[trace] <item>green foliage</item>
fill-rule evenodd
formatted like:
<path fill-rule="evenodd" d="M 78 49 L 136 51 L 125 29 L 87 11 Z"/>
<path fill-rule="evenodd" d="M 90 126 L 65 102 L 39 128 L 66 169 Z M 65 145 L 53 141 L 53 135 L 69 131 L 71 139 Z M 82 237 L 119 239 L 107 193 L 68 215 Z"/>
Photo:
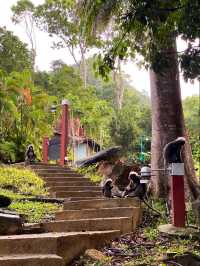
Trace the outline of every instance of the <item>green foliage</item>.
<path fill-rule="evenodd" d="M 10 187 L 22 194 L 24 193 L 25 194 L 29 193 L 31 195 L 43 195 L 47 194 L 47 190 L 44 187 L 45 184 L 43 180 L 36 175 L 33 171 L 26 169 L 20 169 L 12 167 L 0 167 L 0 188 L 3 188 Z"/>
<path fill-rule="evenodd" d="M 88 42 L 91 46 L 95 40 L 91 37 L 87 36 L 83 34 L 83 29 L 80 23 L 80 19 L 76 11 L 76 7 L 77 3 L 74 1 L 69 1 L 63 0 L 59 1 L 53 0 L 47 0 L 42 4 L 36 7 L 33 15 L 36 21 L 37 26 L 42 30 L 48 33 L 50 37 L 56 36 L 59 40 L 53 43 L 55 48 L 59 49 L 64 48 L 68 49 L 69 52 L 74 60 L 75 64 L 80 67 L 83 67 L 82 62 L 79 62 L 76 57 L 75 49 L 78 49 L 81 55 L 83 61 L 85 55 Z"/>
<path fill-rule="evenodd" d="M 8 209 L 15 210 L 17 213 L 25 215 L 27 222 L 39 222 L 48 216 L 48 219 L 57 211 L 62 207 L 57 204 L 46 203 L 38 202 L 32 202 L 28 200 L 31 196 L 44 196 L 48 195 L 48 191 L 45 187 L 45 182 L 32 171 L 27 169 L 1 166 L 0 169 L 0 194 L 8 197 L 12 199 L 12 202 Z M 23 199 L 27 198 L 27 201 Z"/>
<path fill-rule="evenodd" d="M 179 36 L 188 41 L 188 49 L 179 54 L 180 63 L 186 79 L 193 79 L 200 76 L 199 58 L 200 52 L 199 46 L 195 44 L 195 40 L 199 37 L 200 20 L 197 14 L 200 8 L 200 4 L 198 0 L 187 0 L 181 1 L 177 0 L 169 1 L 164 1 L 160 0 L 154 1 L 145 0 L 139 1 L 138 0 L 130 1 L 98 1 L 85 0 L 81 2 L 83 7 L 78 9 L 81 15 L 83 27 L 86 35 L 90 36 L 95 34 L 100 37 L 105 28 L 108 24 L 115 33 L 110 36 L 110 40 L 105 47 L 104 53 L 98 56 L 99 73 L 106 78 L 109 71 L 114 68 L 116 58 L 125 59 L 129 57 L 135 58 L 135 55 L 138 53 L 142 56 L 145 67 L 151 67 L 157 73 L 163 73 L 166 68 L 170 66 L 171 48 L 172 38 Z"/>
<path fill-rule="evenodd" d="M 13 13 L 14 13 L 13 17 L 12 19 L 14 23 L 19 23 L 25 19 L 25 17 L 29 16 L 29 18 L 31 14 L 34 10 L 34 6 L 32 2 L 28 0 L 21 0 L 19 1 L 18 1 L 16 5 L 11 8 Z"/>
<path fill-rule="evenodd" d="M 13 71 L 22 71 L 25 69 L 32 69 L 32 64 L 31 55 L 27 48 L 25 44 L 21 42 L 19 38 L 14 35 L 11 31 L 7 31 L 6 28 L 4 28 L 0 27 L 0 70 L 2 70 L 8 73 L 10 73 Z"/>
<path fill-rule="evenodd" d="M 27 18 L 34 23 L 41 29 L 48 32 L 50 36 L 56 35 L 60 40 L 54 44 L 56 48 L 67 48 L 73 57 L 78 68 L 68 66 L 58 59 L 52 63 L 52 72 L 38 72 L 33 74 L 35 87 L 53 97 L 52 101 L 56 105 L 60 103 L 63 98 L 69 99 L 72 116 L 80 116 L 81 122 L 85 129 L 88 137 L 92 138 L 104 147 L 111 145 L 121 144 L 124 148 L 126 154 L 131 153 L 138 147 L 138 138 L 140 134 L 149 135 L 150 121 L 150 114 L 148 101 L 145 95 L 145 108 L 138 107 L 142 102 L 143 95 L 141 95 L 134 90 L 126 83 L 124 83 L 126 96 L 123 103 L 124 109 L 116 113 L 116 102 L 115 98 L 116 92 L 116 85 L 111 76 L 107 84 L 93 74 L 92 65 L 96 63 L 91 58 L 87 62 L 87 89 L 83 83 L 81 78 L 82 74 L 82 66 L 83 62 L 77 62 L 74 52 L 75 48 L 79 48 L 82 56 L 81 61 L 84 61 L 84 57 L 87 47 L 95 45 L 99 47 L 105 44 L 109 46 L 109 41 L 105 41 L 101 38 L 97 38 L 85 33 L 86 29 L 79 17 L 77 10 L 78 5 L 73 1 L 50 1 L 46 0 L 42 5 L 35 6 L 28 0 L 21 0 L 11 9 L 14 13 L 13 19 L 16 24 Z M 114 14 L 114 12 L 109 12 L 113 7 L 116 12 L 120 4 L 109 1 L 107 7 L 102 10 L 107 13 L 108 21 L 110 14 Z M 35 135 L 31 131 L 28 138 L 35 144 L 38 151 L 38 144 L 34 143 Z M 124 56 L 126 52 L 126 47 L 120 48 L 120 58 Z M 59 116 L 58 111 L 54 118 L 54 122 Z M 26 138 L 22 137 L 20 143 L 24 143 Z M 34 117 L 36 122 L 38 115 L 36 111 L 37 116 Z M 31 116 L 28 111 L 26 116 Z M 37 123 L 43 120 L 43 116 Z M 131 112 L 135 112 L 134 117 Z M 49 118 L 48 123 L 52 122 Z M 32 129 L 32 125 L 28 128 Z"/>
<path fill-rule="evenodd" d="M 187 97 L 183 102 L 183 107 L 186 124 L 188 131 L 190 141 L 193 155 L 193 157 L 196 162 L 196 163 L 200 161 L 200 141 L 199 137 L 200 125 L 200 116 L 199 111 L 200 113 L 199 101 L 199 97 L 197 96 L 190 96 L 192 97 Z"/>
<path fill-rule="evenodd" d="M 141 94 L 134 90 L 129 88 L 125 90 L 124 101 L 123 106 L 121 110 L 115 112 L 115 117 L 114 115 L 110 124 L 110 132 L 112 141 L 117 145 L 122 146 L 125 154 L 127 154 L 135 152 L 135 153 L 140 151 L 140 145 L 141 137 L 146 136 L 144 137 L 149 137 L 151 133 L 151 117 L 150 108 L 149 104 L 148 99 L 145 95 Z M 144 151 L 147 152 L 146 148 Z"/>
<path fill-rule="evenodd" d="M 27 70 L 22 72 L 13 72 L 8 75 L 2 72 L 0 76 L 0 86 L 1 90 L 0 97 L 0 113 L 1 117 L 0 126 L 0 145 L 1 149 L 0 154 L 0 161 L 6 162 L 10 161 L 12 162 L 24 160 L 24 155 L 27 145 L 31 143 L 34 145 L 38 158 L 40 158 L 39 151 L 42 137 L 49 132 L 50 128 L 49 122 L 51 122 L 52 118 L 49 111 L 52 101 L 52 97 L 49 97 L 42 89 L 35 87 L 32 81 L 31 73 Z M 28 88 L 30 91 L 31 102 L 29 104 L 24 95 L 24 89 Z"/>
<path fill-rule="evenodd" d="M 156 240 L 158 237 L 159 233 L 158 229 L 153 228 L 149 227 L 148 227 L 144 229 L 144 236 L 150 240 Z"/>
<path fill-rule="evenodd" d="M 61 206 L 57 204 L 45 203 L 37 202 L 25 201 L 21 202 L 19 201 L 15 201 L 8 207 L 12 210 L 16 210 L 15 211 L 20 214 L 25 215 L 27 222 L 33 223 L 38 222 L 40 222 L 45 219 L 45 217 L 49 219 L 54 213 L 60 209 L 61 209 Z"/>
<path fill-rule="evenodd" d="M 16 201 L 14 200 L 18 200 L 24 198 L 24 195 L 14 192 L 11 190 L 10 189 L 12 189 L 16 191 L 17 190 L 14 186 L 1 184 L 2 187 L 8 187 L 9 189 L 4 189 L 0 188 L 0 195 L 9 197 L 10 199 Z M 32 197 L 28 195 L 27 195 L 27 197 Z"/>
<path fill-rule="evenodd" d="M 98 173 L 97 172 L 97 166 L 96 164 L 83 168 L 78 168 L 78 172 L 83 175 L 87 176 L 92 182 L 99 183 L 102 181 L 103 177 L 104 176 L 102 176 Z"/>

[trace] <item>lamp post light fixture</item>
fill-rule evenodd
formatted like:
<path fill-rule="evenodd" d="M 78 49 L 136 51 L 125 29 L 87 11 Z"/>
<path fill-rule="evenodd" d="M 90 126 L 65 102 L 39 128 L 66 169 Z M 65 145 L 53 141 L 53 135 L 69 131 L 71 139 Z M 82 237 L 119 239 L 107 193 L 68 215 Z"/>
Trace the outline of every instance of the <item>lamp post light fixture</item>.
<path fill-rule="evenodd" d="M 55 113 L 58 105 L 52 105 L 50 109 L 51 113 Z"/>

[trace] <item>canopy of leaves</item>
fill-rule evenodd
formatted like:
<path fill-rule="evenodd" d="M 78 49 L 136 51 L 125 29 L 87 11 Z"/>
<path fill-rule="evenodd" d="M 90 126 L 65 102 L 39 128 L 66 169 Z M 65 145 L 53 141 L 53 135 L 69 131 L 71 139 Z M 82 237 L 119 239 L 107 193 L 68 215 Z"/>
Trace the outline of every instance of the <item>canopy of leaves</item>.
<path fill-rule="evenodd" d="M 98 37 L 99 34 L 98 29 L 102 30 L 101 24 L 109 21 L 112 17 L 113 29 L 117 33 L 112 39 L 112 44 L 105 48 L 104 56 L 99 56 L 99 71 L 101 75 L 105 76 L 109 70 L 114 68 L 115 58 L 123 59 L 129 56 L 134 58 L 136 53 L 142 55 L 146 67 L 152 67 L 154 71 L 160 73 L 171 63 L 169 57 L 170 51 L 171 39 L 180 36 L 188 41 L 188 49 L 179 54 L 180 63 L 186 79 L 193 79 L 200 76 L 200 67 L 199 63 L 200 53 L 200 49 L 199 44 L 195 45 L 195 39 L 199 37 L 200 22 L 198 13 L 200 9 L 200 2 L 197 0 L 176 0 L 166 1 L 158 0 L 154 1 L 148 0 L 115 1 L 111 0 L 107 1 L 99 0 L 94 1 L 88 0 L 81 1 L 82 9 L 81 15 L 86 35 L 91 35 L 95 32 Z"/>
<path fill-rule="evenodd" d="M 32 65 L 31 56 L 30 52 L 28 50 L 26 45 L 20 41 L 18 37 L 14 36 L 12 32 L 6 30 L 6 28 L 1 28 L 0 26 L 0 69 L 8 73 L 10 73 L 13 71 L 22 71 L 25 69 L 32 69 Z"/>

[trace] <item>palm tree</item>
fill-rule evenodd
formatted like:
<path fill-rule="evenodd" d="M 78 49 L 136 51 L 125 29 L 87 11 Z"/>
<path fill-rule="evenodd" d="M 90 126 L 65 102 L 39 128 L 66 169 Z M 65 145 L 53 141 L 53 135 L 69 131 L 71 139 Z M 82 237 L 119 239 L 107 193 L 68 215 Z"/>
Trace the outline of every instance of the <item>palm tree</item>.
<path fill-rule="evenodd" d="M 105 1 L 83 0 L 79 2 L 82 12 L 83 25 L 87 34 L 92 34 L 99 30 L 101 34 L 111 19 L 115 20 L 113 29 L 119 32 L 118 37 L 113 42 L 114 44 L 110 50 L 111 57 L 106 56 L 106 63 L 112 68 L 114 64 L 114 58 L 116 54 L 122 57 L 128 54 L 133 54 L 136 50 L 144 57 L 149 66 L 150 72 L 151 97 L 152 109 L 152 168 L 156 169 L 163 168 L 163 149 L 166 144 L 180 136 L 186 136 L 182 106 L 176 45 L 173 19 L 169 20 L 171 12 L 175 12 L 180 5 L 179 1 L 171 1 L 171 6 L 169 6 L 169 1 L 153 1 L 109 0 Z M 187 143 L 185 151 L 185 160 L 186 178 L 189 189 L 193 198 L 197 198 L 200 192 L 195 175 L 189 143 Z M 165 196 L 167 192 L 167 179 L 164 173 L 158 171 L 153 178 L 153 187 L 156 196 Z"/>

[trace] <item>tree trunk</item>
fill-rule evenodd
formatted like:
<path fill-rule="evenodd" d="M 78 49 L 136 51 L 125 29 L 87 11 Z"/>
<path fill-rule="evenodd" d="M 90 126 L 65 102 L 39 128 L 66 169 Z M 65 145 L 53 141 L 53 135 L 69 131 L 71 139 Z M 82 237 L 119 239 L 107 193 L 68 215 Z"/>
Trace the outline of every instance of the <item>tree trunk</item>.
<path fill-rule="evenodd" d="M 184 158 L 185 168 L 185 174 L 186 184 L 190 191 L 192 198 L 197 198 L 199 192 L 193 164 L 191 151 L 187 136 L 186 135 L 181 98 L 178 63 L 176 51 L 176 44 L 175 40 L 172 40 L 172 45 L 165 53 L 167 52 L 170 60 L 170 67 L 166 67 L 161 73 L 155 73 L 151 68 L 150 73 L 151 101 L 152 107 L 152 125 L 151 164 L 152 169 L 159 169 L 164 168 L 163 151 L 164 146 L 169 142 L 181 136 L 186 137 L 187 142 L 185 146 Z M 168 179 L 166 175 L 163 171 L 155 171 L 155 176 L 152 177 L 153 187 L 155 196 L 166 197 L 167 193 Z"/>
<path fill-rule="evenodd" d="M 113 72 L 113 78 L 115 85 L 115 94 L 116 104 L 117 110 L 120 110 L 122 108 L 124 95 L 124 89 L 122 76 L 121 69 L 121 62 L 119 58 L 118 58 L 117 62 L 117 66 L 115 70 Z"/>

